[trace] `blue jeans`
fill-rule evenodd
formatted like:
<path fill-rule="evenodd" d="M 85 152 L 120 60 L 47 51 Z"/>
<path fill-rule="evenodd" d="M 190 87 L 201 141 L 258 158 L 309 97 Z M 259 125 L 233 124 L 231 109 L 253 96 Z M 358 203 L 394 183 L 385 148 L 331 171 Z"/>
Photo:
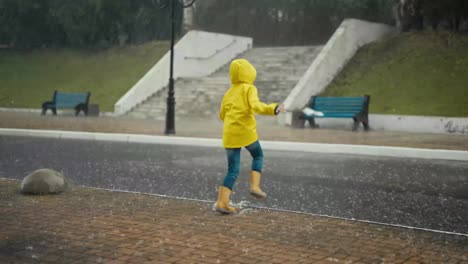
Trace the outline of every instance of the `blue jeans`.
<path fill-rule="evenodd" d="M 241 148 L 226 148 L 226 151 L 228 163 L 228 171 L 225 177 L 223 182 L 223 186 L 229 188 L 231 191 L 239 175 L 240 167 L 240 156 Z M 251 170 L 256 171 L 261 173 L 263 164 L 263 152 L 259 141 L 257 141 L 245 147 L 248 150 L 252 157 L 252 165 Z"/>

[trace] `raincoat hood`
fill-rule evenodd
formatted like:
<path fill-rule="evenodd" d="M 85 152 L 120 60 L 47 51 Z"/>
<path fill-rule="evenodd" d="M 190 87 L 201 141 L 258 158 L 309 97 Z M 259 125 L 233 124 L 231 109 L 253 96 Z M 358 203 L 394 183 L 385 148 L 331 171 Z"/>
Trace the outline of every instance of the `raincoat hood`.
<path fill-rule="evenodd" d="M 246 59 L 236 59 L 231 62 L 230 67 L 230 78 L 232 85 L 225 94 L 221 103 L 219 114 L 219 118 L 224 122 L 223 129 L 223 146 L 226 148 L 239 148 L 247 146 L 258 140 L 258 135 L 256 129 L 256 123 L 255 114 L 268 115 L 276 115 L 275 110 L 278 105 L 277 103 L 267 104 L 261 102 L 258 96 L 258 91 L 254 84 L 257 73 L 253 65 L 249 63 Z"/>
<path fill-rule="evenodd" d="M 231 62 L 230 69 L 230 79 L 232 84 L 243 83 L 245 83 L 253 85 L 254 82 L 256 78 L 257 73 L 256 70 L 253 65 L 249 63 L 246 59 L 236 59 Z"/>

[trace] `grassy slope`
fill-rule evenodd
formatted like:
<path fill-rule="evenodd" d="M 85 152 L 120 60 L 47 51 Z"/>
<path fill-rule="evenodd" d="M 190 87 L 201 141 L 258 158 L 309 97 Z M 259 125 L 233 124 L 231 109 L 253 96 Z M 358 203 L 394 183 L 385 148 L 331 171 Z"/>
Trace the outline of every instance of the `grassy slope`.
<path fill-rule="evenodd" d="M 371 94 L 370 112 L 375 113 L 411 115 L 444 116 L 452 116 L 468 117 L 468 36 L 444 32 L 440 33 L 428 32 L 420 33 L 407 33 L 365 46 L 356 55 L 334 81 L 322 94 L 327 95 L 356 95 Z"/>
<path fill-rule="evenodd" d="M 37 50 L 29 52 L 22 52 L 0 51 L 0 107 L 40 108 L 42 102 L 50 100 L 54 90 L 77 92 L 91 91 L 91 103 L 99 103 L 101 111 L 113 111 L 113 105 L 122 96 L 159 60 L 169 48 L 168 42 L 152 42 L 141 45 L 118 48 L 113 48 L 105 51 L 95 52 L 65 49 L 53 50 Z"/>

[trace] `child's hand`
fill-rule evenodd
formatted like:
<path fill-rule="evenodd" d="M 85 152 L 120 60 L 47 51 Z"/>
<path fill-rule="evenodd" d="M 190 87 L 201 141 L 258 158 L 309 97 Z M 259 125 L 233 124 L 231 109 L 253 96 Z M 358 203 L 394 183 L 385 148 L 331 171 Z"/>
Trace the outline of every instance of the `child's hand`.
<path fill-rule="evenodd" d="M 285 109 L 284 104 L 280 104 L 282 105 L 278 105 L 278 107 L 276 109 L 275 114 L 278 114 L 282 112 L 285 112 Z"/>

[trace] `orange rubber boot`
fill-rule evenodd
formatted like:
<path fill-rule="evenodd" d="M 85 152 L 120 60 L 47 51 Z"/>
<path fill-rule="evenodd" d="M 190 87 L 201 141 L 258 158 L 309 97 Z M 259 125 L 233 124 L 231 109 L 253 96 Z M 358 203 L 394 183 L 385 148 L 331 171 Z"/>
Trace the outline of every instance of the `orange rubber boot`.
<path fill-rule="evenodd" d="M 229 206 L 230 196 L 232 191 L 229 188 L 222 186 L 219 187 L 218 199 L 215 205 L 216 209 L 216 211 L 226 214 L 232 214 L 237 212 L 238 208 L 233 207 Z"/>
<path fill-rule="evenodd" d="M 250 194 L 252 195 L 258 199 L 262 199 L 266 198 L 267 194 L 260 189 L 260 187 L 261 173 L 256 171 L 251 171 L 250 174 Z"/>

